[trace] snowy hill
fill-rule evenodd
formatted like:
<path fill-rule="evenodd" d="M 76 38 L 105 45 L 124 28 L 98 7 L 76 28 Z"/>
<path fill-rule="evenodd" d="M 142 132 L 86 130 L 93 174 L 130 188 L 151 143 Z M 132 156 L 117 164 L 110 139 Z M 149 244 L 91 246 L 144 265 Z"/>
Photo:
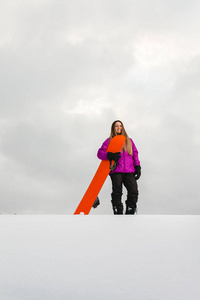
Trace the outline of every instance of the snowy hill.
<path fill-rule="evenodd" d="M 140 300 L 200 300 L 199 282 L 200 274 L 200 216 L 149 216 L 145 215 L 127 216 L 65 216 L 61 215 L 29 216 L 6 216 L 0 215 L 0 238 L 1 244 L 0 249 L 1 253 L 0 258 L 1 271 L 0 280 L 0 300 L 79 300 L 122 299 L 129 300 L 133 299 Z"/>

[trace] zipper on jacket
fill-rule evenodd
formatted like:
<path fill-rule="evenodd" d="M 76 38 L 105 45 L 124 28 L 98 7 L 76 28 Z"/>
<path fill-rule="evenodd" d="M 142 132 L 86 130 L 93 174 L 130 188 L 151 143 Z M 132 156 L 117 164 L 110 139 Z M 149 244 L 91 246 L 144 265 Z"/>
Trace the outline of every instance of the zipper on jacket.
<path fill-rule="evenodd" d="M 123 149 L 123 154 L 124 166 L 124 174 L 125 172 L 125 154 L 124 156 L 125 151 Z"/>

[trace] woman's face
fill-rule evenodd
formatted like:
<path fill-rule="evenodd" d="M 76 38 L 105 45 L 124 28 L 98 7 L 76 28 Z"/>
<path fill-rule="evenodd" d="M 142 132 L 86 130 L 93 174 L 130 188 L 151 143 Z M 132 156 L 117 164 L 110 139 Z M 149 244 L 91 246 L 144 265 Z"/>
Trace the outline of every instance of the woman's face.
<path fill-rule="evenodd" d="M 122 124 L 120 122 L 116 122 L 115 125 L 115 134 L 118 135 L 122 133 Z"/>

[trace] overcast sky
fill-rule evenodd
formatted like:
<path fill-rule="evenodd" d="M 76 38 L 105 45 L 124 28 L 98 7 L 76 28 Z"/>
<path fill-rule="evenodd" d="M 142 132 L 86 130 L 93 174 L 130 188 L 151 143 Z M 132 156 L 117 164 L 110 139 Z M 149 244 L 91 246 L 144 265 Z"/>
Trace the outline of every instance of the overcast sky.
<path fill-rule="evenodd" d="M 138 209 L 139 214 L 200 214 L 199 191 L 200 167 L 199 149 L 200 143 L 200 100 L 200 21 L 199 17 L 200 1 L 166 0 L 161 1 L 107 0 L 84 1 L 78 0 L 36 0 L 32 1 L 18 0 L 5 1 L 0 0 L 0 63 L 1 100 L 0 117 L 0 162 L 1 170 L 0 213 L 39 213 L 72 214 L 86 190 L 100 162 L 96 156 L 98 148 L 109 135 L 112 122 L 117 119 L 122 120 L 126 130 L 137 146 L 142 168 L 142 176 L 138 182 L 140 191 Z M 96 210 L 92 209 L 92 214 L 112 214 L 111 205 L 111 184 L 109 176 L 99 195 L 101 204 Z M 125 189 L 122 200 L 126 199 Z"/>

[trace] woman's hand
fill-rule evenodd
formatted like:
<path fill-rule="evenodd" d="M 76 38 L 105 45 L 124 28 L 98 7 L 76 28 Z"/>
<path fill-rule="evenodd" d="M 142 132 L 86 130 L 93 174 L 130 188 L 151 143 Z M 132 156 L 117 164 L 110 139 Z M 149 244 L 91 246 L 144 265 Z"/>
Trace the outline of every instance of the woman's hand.
<path fill-rule="evenodd" d="M 134 175 L 136 180 L 138 180 L 140 178 L 141 174 L 141 166 L 139 165 L 135 166 L 134 165 L 135 170 Z"/>
<path fill-rule="evenodd" d="M 118 161 L 120 157 L 120 152 L 112 153 L 114 152 L 108 152 L 107 155 L 108 160 L 110 161 L 114 160 L 112 161 L 118 162 Z"/>

